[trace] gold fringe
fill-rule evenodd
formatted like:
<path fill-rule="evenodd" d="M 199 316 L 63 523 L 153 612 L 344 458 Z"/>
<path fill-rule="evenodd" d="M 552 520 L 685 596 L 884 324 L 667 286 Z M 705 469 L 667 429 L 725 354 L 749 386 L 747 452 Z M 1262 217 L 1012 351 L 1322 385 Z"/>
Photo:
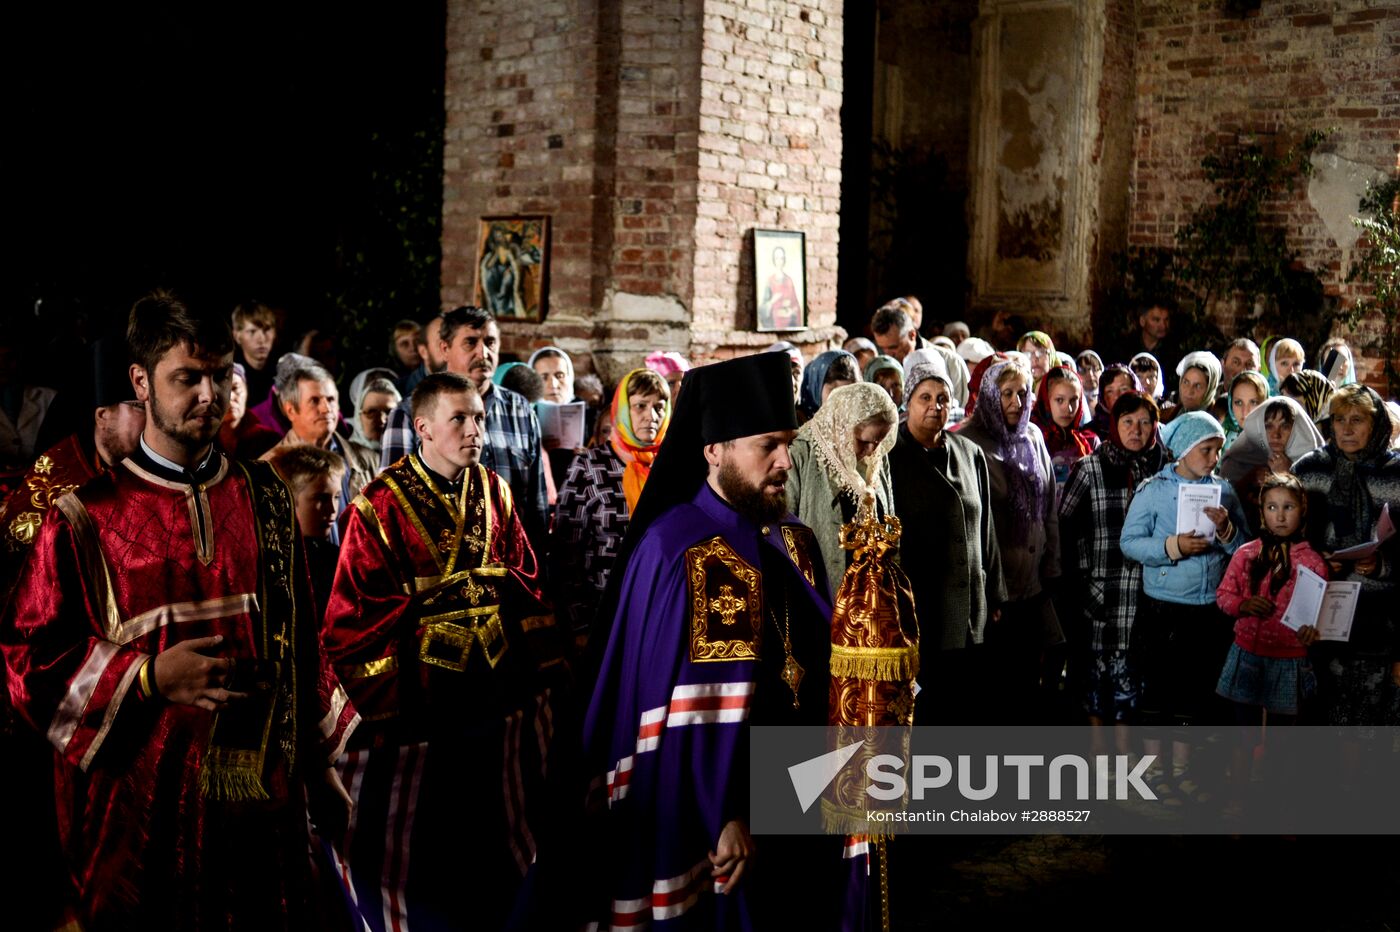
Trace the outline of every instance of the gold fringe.
<path fill-rule="evenodd" d="M 865 648 L 847 647 L 833 644 L 831 650 L 830 671 L 833 676 L 890 682 L 903 682 L 915 678 L 919 671 L 919 655 L 917 646 L 894 648 Z"/>
<path fill-rule="evenodd" d="M 226 801 L 265 800 L 270 798 L 256 771 L 245 767 L 229 766 L 207 760 L 200 772 L 199 785 L 201 795 L 206 799 Z"/>
<path fill-rule="evenodd" d="M 866 818 L 863 811 L 839 807 L 827 800 L 821 799 L 823 829 L 825 833 L 831 834 L 868 836 L 873 839 L 893 835 L 897 830 L 908 830 L 904 823 L 892 822 L 875 822 Z"/>

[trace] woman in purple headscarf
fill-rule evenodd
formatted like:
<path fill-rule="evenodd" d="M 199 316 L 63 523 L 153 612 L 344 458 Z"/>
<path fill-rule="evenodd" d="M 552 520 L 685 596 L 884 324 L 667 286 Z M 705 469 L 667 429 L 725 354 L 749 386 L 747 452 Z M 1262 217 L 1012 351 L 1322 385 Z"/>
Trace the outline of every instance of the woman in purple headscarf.
<path fill-rule="evenodd" d="M 1003 361 L 991 366 L 982 377 L 973 418 L 960 429 L 960 436 L 979 445 L 987 458 L 991 501 L 1009 601 L 1003 605 L 1000 620 L 988 626 L 987 641 L 998 658 L 1004 686 L 1000 719 L 1006 723 L 1029 723 L 1035 713 L 1041 654 L 1046 647 L 1063 642 L 1063 635 L 1044 584 L 1060 575 L 1058 518 L 1056 512 L 1053 464 L 1040 430 L 1031 423 L 1031 373 L 1018 361 Z"/>

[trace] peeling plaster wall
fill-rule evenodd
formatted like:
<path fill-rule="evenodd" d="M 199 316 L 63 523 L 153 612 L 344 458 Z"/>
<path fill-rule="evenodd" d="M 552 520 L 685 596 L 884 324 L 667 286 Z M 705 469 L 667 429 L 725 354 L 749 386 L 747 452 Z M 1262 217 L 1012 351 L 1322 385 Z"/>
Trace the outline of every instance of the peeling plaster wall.
<path fill-rule="evenodd" d="M 1095 251 L 1103 152 L 1098 105 L 1106 26 L 1104 0 L 1053 3 L 1045 0 L 982 0 L 978 31 L 979 67 L 973 137 L 974 190 L 971 213 L 972 241 L 969 259 L 974 309 L 988 314 L 1000 308 L 1024 313 L 1056 332 L 1081 337 L 1088 331 L 1092 287 L 1091 258 Z M 1123 172 L 1110 176 L 1122 184 Z"/>

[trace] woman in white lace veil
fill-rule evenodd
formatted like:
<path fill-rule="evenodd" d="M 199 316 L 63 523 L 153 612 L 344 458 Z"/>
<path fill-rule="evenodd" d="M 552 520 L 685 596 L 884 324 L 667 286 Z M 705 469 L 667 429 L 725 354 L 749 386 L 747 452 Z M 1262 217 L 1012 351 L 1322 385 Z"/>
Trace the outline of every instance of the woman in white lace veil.
<path fill-rule="evenodd" d="M 898 412 L 888 393 L 876 383 L 860 382 L 834 390 L 812 419 L 802 427 L 790 449 L 792 464 L 786 486 L 789 509 L 814 531 L 824 559 L 833 593 L 840 584 L 849 560 L 849 553 L 840 547 L 840 526 L 855 519 L 860 508 L 874 508 L 878 516 L 893 512 L 887 455 L 895 443 Z"/>

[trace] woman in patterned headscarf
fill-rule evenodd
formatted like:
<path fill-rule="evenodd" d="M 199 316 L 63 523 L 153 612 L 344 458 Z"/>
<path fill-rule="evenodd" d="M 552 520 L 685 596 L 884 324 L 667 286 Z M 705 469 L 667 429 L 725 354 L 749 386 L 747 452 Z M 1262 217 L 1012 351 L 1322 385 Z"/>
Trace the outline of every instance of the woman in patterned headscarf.
<path fill-rule="evenodd" d="M 1285 377 L 1278 385 L 1278 392 L 1299 402 L 1312 420 L 1321 427 L 1327 420 L 1329 406 L 1335 387 L 1322 373 L 1308 369 L 1302 369 Z"/>
<path fill-rule="evenodd" d="M 887 455 L 895 443 L 898 412 L 885 389 L 871 382 L 860 382 L 834 389 L 814 417 L 803 426 L 789 449 L 792 465 L 785 485 L 789 510 L 814 531 L 827 566 L 827 574 L 833 588 L 838 587 L 847 567 L 849 552 L 840 547 L 840 527 L 854 520 L 867 490 L 872 497 L 877 517 L 893 512 Z"/>
<path fill-rule="evenodd" d="M 1032 390 L 1038 390 L 1039 386 L 1049 369 L 1059 364 L 1058 355 L 1051 337 L 1043 331 L 1034 330 L 1023 334 L 1017 343 L 1017 350 L 1026 355 L 1030 362 L 1030 370 L 1032 374 Z"/>
<path fill-rule="evenodd" d="M 1031 422 L 1031 373 L 1017 361 L 1001 361 L 989 367 L 981 380 L 975 414 L 959 429 L 959 435 L 981 446 L 988 463 L 992 506 L 1008 596 L 1000 622 L 989 628 L 988 639 L 1004 667 L 1004 715 L 1024 721 L 1034 712 L 1041 654 L 1044 647 L 1063 642 L 1063 635 L 1044 584 L 1059 576 L 1059 534 L 1053 465 L 1041 433 Z"/>
<path fill-rule="evenodd" d="M 551 555 L 564 613 L 570 620 L 576 640 L 585 638 L 609 578 L 618 549 L 666 433 L 671 411 L 669 387 L 664 377 L 651 369 L 636 369 L 620 382 L 612 402 L 610 443 L 576 455 L 558 494 L 556 521 L 551 540 Z"/>
<path fill-rule="evenodd" d="M 1092 453 L 1100 444 L 1098 437 L 1090 430 L 1080 428 L 1080 408 L 1083 403 L 1082 385 L 1076 373 L 1069 367 L 1057 366 L 1050 369 L 1037 390 L 1031 417 L 1033 424 L 1040 429 L 1054 466 L 1057 485 L 1061 485 L 1067 479 L 1071 465 L 1079 459 Z"/>

